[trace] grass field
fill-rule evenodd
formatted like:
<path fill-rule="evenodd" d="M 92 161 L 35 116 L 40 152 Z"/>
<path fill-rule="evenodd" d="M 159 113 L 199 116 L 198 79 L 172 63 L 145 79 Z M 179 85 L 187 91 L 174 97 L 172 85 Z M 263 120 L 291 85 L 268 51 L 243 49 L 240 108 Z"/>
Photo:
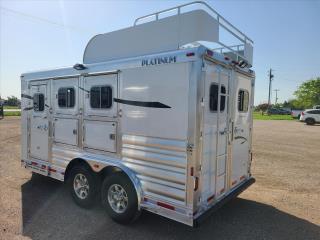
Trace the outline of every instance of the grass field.
<path fill-rule="evenodd" d="M 4 106 L 4 109 L 21 109 L 19 107 L 15 106 Z"/>
<path fill-rule="evenodd" d="M 261 115 L 261 113 L 259 112 L 254 112 L 253 115 L 253 119 L 256 120 L 297 120 L 293 118 L 292 117 L 291 115 Z"/>
<path fill-rule="evenodd" d="M 19 111 L 5 111 L 4 114 L 5 117 L 12 116 L 21 116 L 21 112 Z"/>

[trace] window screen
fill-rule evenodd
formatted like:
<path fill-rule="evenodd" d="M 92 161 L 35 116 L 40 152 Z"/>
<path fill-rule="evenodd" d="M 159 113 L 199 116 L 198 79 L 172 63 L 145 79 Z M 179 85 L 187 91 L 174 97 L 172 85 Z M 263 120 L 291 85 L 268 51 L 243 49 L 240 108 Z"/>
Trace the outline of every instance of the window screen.
<path fill-rule="evenodd" d="M 241 112 L 246 112 L 248 111 L 249 99 L 249 92 L 246 90 L 239 90 L 238 97 L 238 111 Z"/>
<path fill-rule="evenodd" d="M 217 111 L 218 107 L 218 85 L 216 84 L 212 84 L 210 87 L 210 98 L 209 105 L 210 111 Z M 224 111 L 225 107 L 226 96 L 221 96 L 220 101 L 220 111 Z M 226 90 L 225 86 L 221 86 L 221 94 L 226 94 Z"/>
<path fill-rule="evenodd" d="M 36 93 L 35 95 L 34 93 L 33 100 L 33 107 L 34 111 L 39 112 L 44 111 L 45 102 L 44 95 L 45 94 L 40 93 Z"/>
<path fill-rule="evenodd" d="M 60 88 L 58 91 L 58 104 L 60 108 L 73 108 L 75 105 L 75 92 L 74 88 Z"/>
<path fill-rule="evenodd" d="M 111 108 L 112 104 L 112 88 L 109 86 L 95 86 L 90 89 L 90 104 L 91 108 L 92 108 L 104 109 Z"/>

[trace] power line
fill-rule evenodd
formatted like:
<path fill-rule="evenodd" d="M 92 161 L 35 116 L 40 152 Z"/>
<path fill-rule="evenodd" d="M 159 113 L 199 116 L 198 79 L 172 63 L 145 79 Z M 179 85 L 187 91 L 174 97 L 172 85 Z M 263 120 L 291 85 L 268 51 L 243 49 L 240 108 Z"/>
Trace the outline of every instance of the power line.
<path fill-rule="evenodd" d="M 82 33 L 86 32 L 87 33 L 93 33 L 89 30 L 88 30 L 72 26 L 50 20 L 36 16 L 32 15 L 22 12 L 10 9 L 4 7 L 0 7 L 1 10 L 17 15 L 23 17 L 39 21 L 49 24 L 75 31 L 81 32 Z"/>

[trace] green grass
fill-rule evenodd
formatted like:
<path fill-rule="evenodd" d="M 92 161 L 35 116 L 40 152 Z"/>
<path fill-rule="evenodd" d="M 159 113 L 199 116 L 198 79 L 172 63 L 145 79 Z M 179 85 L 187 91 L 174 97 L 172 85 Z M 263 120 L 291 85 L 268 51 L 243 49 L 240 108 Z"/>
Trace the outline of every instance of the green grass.
<path fill-rule="evenodd" d="M 259 112 L 254 112 L 253 115 L 253 119 L 256 120 L 296 120 L 290 115 L 261 115 L 261 113 Z"/>
<path fill-rule="evenodd" d="M 10 112 L 12 111 L 8 112 L 5 111 L 4 114 L 5 117 L 12 116 L 21 116 L 21 112 L 19 111 L 14 111 Z"/>
<path fill-rule="evenodd" d="M 21 109 L 19 107 L 15 106 L 4 106 L 4 109 Z"/>

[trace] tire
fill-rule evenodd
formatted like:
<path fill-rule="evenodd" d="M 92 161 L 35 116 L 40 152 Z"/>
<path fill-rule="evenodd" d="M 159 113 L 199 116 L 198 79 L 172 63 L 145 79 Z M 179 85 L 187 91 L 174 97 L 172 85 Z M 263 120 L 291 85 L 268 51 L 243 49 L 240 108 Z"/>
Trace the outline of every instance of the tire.
<path fill-rule="evenodd" d="M 71 169 L 70 176 L 68 179 L 68 186 L 73 199 L 77 205 L 83 208 L 91 208 L 96 202 L 98 194 L 97 195 L 99 188 L 99 182 L 96 175 L 89 169 L 86 167 L 82 165 L 78 166 L 76 166 Z M 75 189 L 78 188 L 78 191 Z"/>
<path fill-rule="evenodd" d="M 131 181 L 126 174 L 120 172 L 116 172 L 111 175 L 106 177 L 102 184 L 101 193 L 101 198 L 102 204 L 106 211 L 109 216 L 116 222 L 123 224 L 127 224 L 132 222 L 137 219 L 140 215 L 140 211 L 138 209 L 138 200 L 136 191 Z M 122 205 L 116 205 L 119 201 Z"/>
<path fill-rule="evenodd" d="M 315 120 L 312 118 L 307 118 L 305 121 L 307 125 L 314 125 L 315 124 Z"/>

